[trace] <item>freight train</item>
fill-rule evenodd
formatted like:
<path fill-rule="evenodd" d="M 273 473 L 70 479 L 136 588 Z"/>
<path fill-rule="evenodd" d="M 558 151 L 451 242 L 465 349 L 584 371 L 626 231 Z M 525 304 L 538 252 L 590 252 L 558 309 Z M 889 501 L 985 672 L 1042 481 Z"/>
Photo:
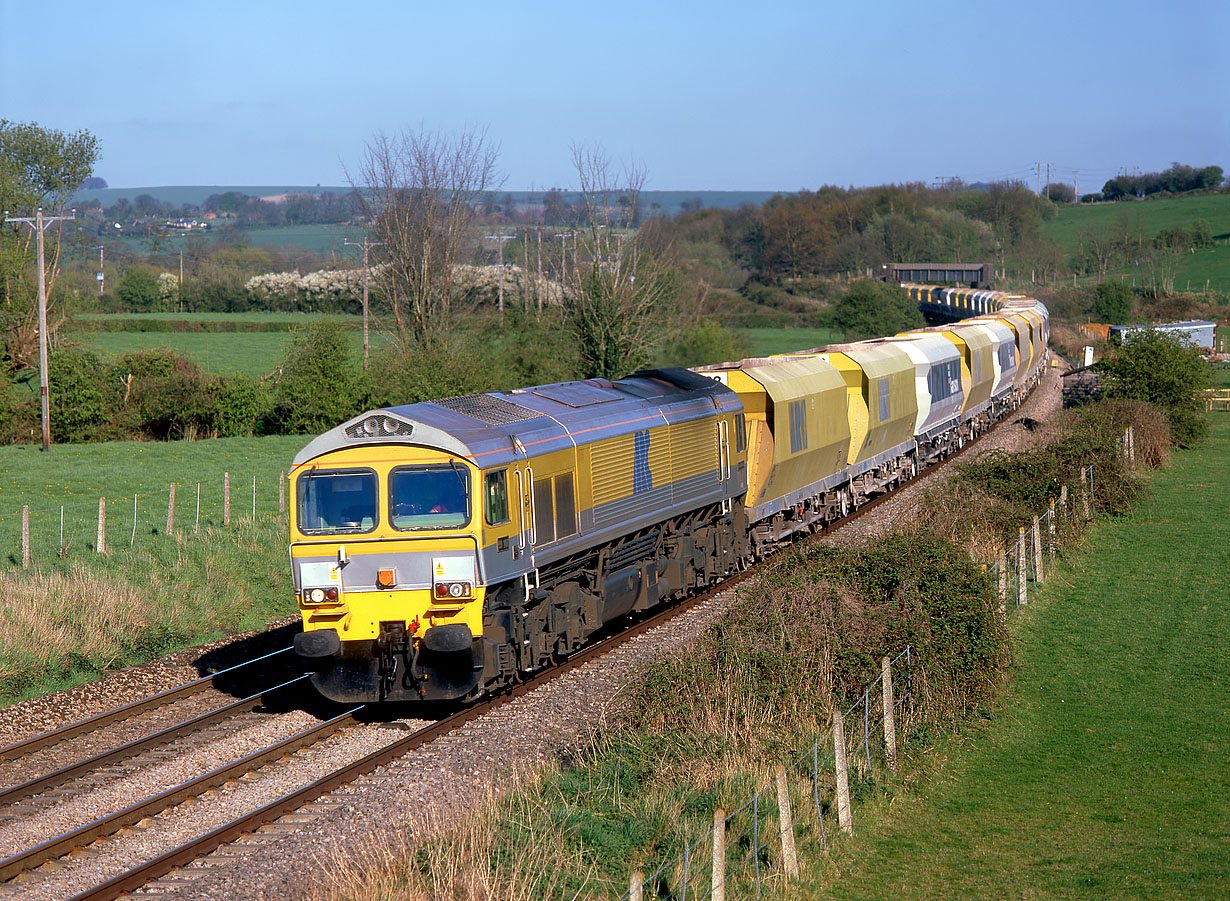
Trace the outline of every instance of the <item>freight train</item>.
<path fill-rule="evenodd" d="M 890 337 L 710 366 L 643 371 L 619 380 L 591 379 L 452 398 L 369 411 L 313 439 L 295 458 L 291 472 L 290 563 L 303 624 L 294 649 L 313 668 L 312 682 L 325 697 L 344 702 L 470 700 L 508 685 L 573 653 L 599 631 L 726 577 L 804 533 L 813 532 L 963 446 L 1019 405 L 1039 379 L 1047 358 L 1048 312 L 1037 300 L 996 292 L 908 285 L 921 308 L 947 310 L 955 321 Z"/>

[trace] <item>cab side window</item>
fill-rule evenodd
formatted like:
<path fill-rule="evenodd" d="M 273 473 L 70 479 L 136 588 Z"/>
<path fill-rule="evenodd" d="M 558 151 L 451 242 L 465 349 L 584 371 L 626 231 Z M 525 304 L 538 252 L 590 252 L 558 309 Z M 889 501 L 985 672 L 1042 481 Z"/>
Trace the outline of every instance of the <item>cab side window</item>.
<path fill-rule="evenodd" d="M 507 470 L 488 473 L 485 478 L 486 522 L 490 525 L 497 525 L 509 522 L 509 512 L 507 490 Z"/>

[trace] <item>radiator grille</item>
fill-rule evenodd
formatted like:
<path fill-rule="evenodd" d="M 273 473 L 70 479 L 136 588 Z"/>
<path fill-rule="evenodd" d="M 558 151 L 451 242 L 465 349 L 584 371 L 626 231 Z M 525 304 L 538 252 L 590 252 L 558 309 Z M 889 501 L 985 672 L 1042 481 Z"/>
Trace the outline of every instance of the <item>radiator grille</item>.
<path fill-rule="evenodd" d="M 512 424 L 539 418 L 542 414 L 499 397 L 488 394 L 474 394 L 433 401 L 436 405 L 472 418 L 489 425 L 496 426 Z"/>

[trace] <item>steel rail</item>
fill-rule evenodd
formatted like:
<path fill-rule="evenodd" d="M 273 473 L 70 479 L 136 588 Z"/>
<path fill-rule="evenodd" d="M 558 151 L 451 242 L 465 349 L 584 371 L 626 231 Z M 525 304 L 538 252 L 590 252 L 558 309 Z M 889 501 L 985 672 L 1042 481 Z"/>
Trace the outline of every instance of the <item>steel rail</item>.
<path fill-rule="evenodd" d="M 206 690 L 220 677 L 231 674 L 243 668 L 293 650 L 289 647 L 264 655 L 181 685 L 59 728 L 0 748 L 0 761 L 15 759 L 54 744 L 87 732 L 101 729 L 117 721 L 135 716 L 187 696 Z"/>
<path fill-rule="evenodd" d="M 0 881 L 7 881 L 20 873 L 62 856 L 79 847 L 113 834 L 122 828 L 245 774 L 310 744 L 316 743 L 356 721 L 354 715 L 361 706 L 302 731 L 260 751 L 255 752 L 179 785 L 22 852 L 0 861 Z"/>
<path fill-rule="evenodd" d="M 187 734 L 253 709 L 273 695 L 308 678 L 310 673 L 298 677 L 248 697 L 131 741 L 112 749 L 60 768 L 0 792 L 0 805 L 8 805 L 21 798 L 37 794 L 65 783 L 76 776 L 99 768 L 112 762 L 134 756 L 174 740 L 178 736 Z"/>
<path fill-rule="evenodd" d="M 719 593 L 736 585 L 752 575 L 756 565 L 671 606 L 625 630 L 586 648 L 576 654 L 497 695 L 440 720 L 274 801 L 73 897 L 69 901 L 107 901 L 117 898 L 289 813 L 356 779 L 525 695 L 690 610 Z M 799 536 L 805 539 L 819 539 L 865 515 L 892 498 L 896 491 L 895 486 L 811 535 Z M 1007 421 L 1006 416 L 954 453 L 921 471 L 901 486 L 912 485 L 941 470 L 953 459 L 962 455 Z"/>

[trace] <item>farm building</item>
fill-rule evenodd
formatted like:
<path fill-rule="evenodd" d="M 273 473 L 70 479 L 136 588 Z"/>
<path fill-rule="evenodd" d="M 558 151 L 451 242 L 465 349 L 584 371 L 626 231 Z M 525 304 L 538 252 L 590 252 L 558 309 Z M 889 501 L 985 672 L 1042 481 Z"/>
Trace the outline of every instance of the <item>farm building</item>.
<path fill-rule="evenodd" d="M 1212 321 L 1184 321 L 1174 323 L 1160 324 L 1154 327 L 1157 331 L 1168 332 L 1179 332 L 1186 335 L 1194 347 L 1210 350 L 1214 349 L 1214 335 L 1216 323 Z M 1133 331 L 1142 330 L 1142 326 L 1136 325 L 1124 326 L 1116 325 L 1109 328 L 1110 335 L 1117 335 L 1121 340 Z"/>

